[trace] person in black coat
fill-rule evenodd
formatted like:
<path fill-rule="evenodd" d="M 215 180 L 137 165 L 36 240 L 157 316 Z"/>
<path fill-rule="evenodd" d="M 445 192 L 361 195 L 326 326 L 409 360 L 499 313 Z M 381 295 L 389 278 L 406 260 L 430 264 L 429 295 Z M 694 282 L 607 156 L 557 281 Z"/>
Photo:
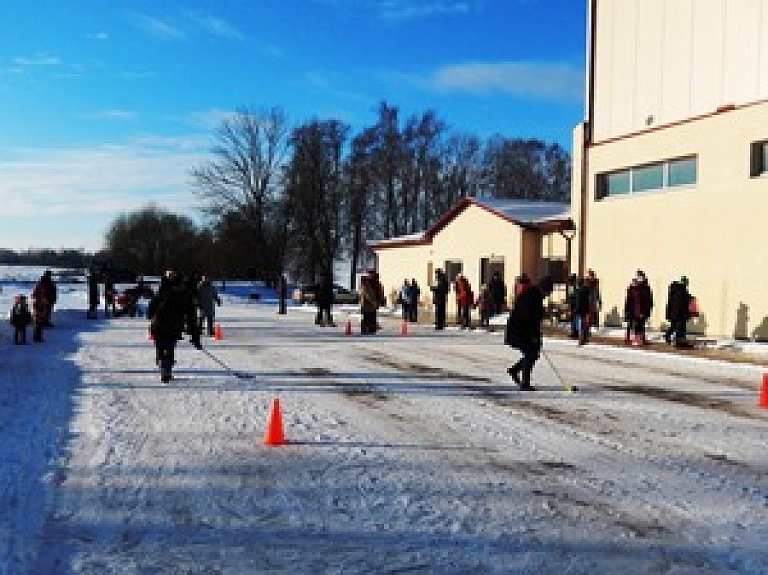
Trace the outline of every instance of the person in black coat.
<path fill-rule="evenodd" d="M 545 314 L 544 300 L 551 295 L 553 288 L 553 280 L 548 276 L 544 276 L 537 286 L 531 286 L 524 290 L 515 300 L 514 306 L 509 315 L 505 332 L 505 344 L 517 349 L 522 353 L 522 358 L 507 370 L 509 374 L 522 390 L 534 390 L 530 383 L 532 370 L 539 357 L 542 346 L 542 324 Z"/>
<path fill-rule="evenodd" d="M 99 304 L 99 294 L 98 277 L 95 270 L 91 270 L 88 275 L 88 304 L 87 319 L 97 319 L 97 311 Z"/>
<path fill-rule="evenodd" d="M 57 300 L 57 287 L 55 282 L 53 279 L 51 270 L 46 270 L 40 279 L 40 283 L 45 291 L 46 303 L 47 307 L 46 314 L 46 319 L 44 327 L 53 327 L 52 318 L 53 310 Z"/>
<path fill-rule="evenodd" d="M 172 367 L 175 362 L 175 350 L 177 342 L 182 338 L 187 318 L 187 295 L 185 287 L 175 273 L 168 271 L 162 279 L 157 293 L 150 301 L 147 312 L 147 316 L 150 320 L 150 332 L 154 340 L 156 352 L 156 361 L 161 373 L 161 381 L 168 382 L 172 380 Z"/>
<path fill-rule="evenodd" d="M 591 286 L 582 278 L 577 279 L 577 286 L 575 294 L 575 311 L 577 319 L 578 335 L 578 339 L 579 345 L 585 345 L 588 341 L 590 333 L 591 322 L 593 315 L 593 292 Z"/>
<path fill-rule="evenodd" d="M 332 307 L 334 299 L 333 283 L 329 277 L 323 277 L 317 285 L 315 293 L 317 312 L 315 321 L 315 325 L 335 327 L 332 316 Z"/>
<path fill-rule="evenodd" d="M 491 313 L 494 315 L 500 315 L 503 311 L 506 298 L 506 287 L 499 271 L 494 271 L 492 276 L 488 284 L 488 288 L 492 303 L 492 309 Z"/>
<path fill-rule="evenodd" d="M 692 297 L 688 290 L 688 278 L 684 276 L 679 280 L 672 282 L 669 287 L 668 294 L 668 299 L 666 309 L 666 318 L 670 323 L 664 335 L 666 343 L 670 344 L 674 341 L 676 347 L 687 347 L 686 336 L 686 326 L 687 322 L 690 317 L 690 304 Z"/>
<path fill-rule="evenodd" d="M 634 333 L 634 345 L 644 345 L 647 343 L 645 334 L 647 322 L 653 308 L 653 298 L 652 291 L 643 270 L 638 270 L 633 283 L 635 287 L 632 293 L 632 308 L 631 312 L 632 320 L 632 330 Z M 628 311 L 625 304 L 625 312 Z M 628 337 L 629 335 L 629 325 L 628 327 Z"/>
<path fill-rule="evenodd" d="M 438 267 L 435 272 L 435 284 L 430 287 L 433 294 L 433 299 L 435 307 L 435 330 L 442 330 L 445 328 L 446 318 L 446 306 L 449 289 L 447 278 L 444 271 Z"/>

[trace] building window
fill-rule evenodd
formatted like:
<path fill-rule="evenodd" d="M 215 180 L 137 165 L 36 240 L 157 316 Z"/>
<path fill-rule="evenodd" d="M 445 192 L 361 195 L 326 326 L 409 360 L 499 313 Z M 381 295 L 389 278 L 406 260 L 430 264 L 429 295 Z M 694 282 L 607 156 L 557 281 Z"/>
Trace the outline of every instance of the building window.
<path fill-rule="evenodd" d="M 597 199 L 634 193 L 684 186 L 695 185 L 697 181 L 697 157 L 687 157 L 633 167 L 617 171 L 597 175 Z"/>
<path fill-rule="evenodd" d="M 751 176 L 754 177 L 760 176 L 768 174 L 768 141 L 754 142 L 751 147 Z"/>
<path fill-rule="evenodd" d="M 697 181 L 697 162 L 696 158 L 684 158 L 682 159 L 674 160 L 667 162 L 667 176 L 668 186 L 671 187 L 686 185 L 695 185 Z"/>
<path fill-rule="evenodd" d="M 664 188 L 664 164 L 653 164 L 635 168 L 632 171 L 632 192 L 640 192 Z"/>

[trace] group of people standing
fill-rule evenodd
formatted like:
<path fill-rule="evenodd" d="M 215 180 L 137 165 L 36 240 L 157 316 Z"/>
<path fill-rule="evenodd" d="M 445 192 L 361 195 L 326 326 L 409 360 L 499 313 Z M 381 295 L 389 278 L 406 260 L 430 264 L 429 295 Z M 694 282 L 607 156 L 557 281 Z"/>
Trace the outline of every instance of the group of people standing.
<path fill-rule="evenodd" d="M 158 290 L 150 302 L 146 313 L 150 323 L 149 331 L 155 344 L 156 361 L 161 373 L 161 381 L 168 382 L 172 380 L 172 367 L 175 363 L 175 346 L 187 333 L 190 337 L 190 341 L 196 349 L 202 349 L 201 336 L 204 326 L 209 336 L 214 336 L 214 322 L 215 306 L 222 304 L 217 291 L 207 276 L 199 276 L 193 275 L 186 278 L 173 270 L 168 270 L 162 278 Z"/>
<path fill-rule="evenodd" d="M 33 325 L 33 334 L 32 338 L 34 342 L 43 342 L 44 329 L 53 327 L 52 318 L 53 311 L 57 298 L 58 291 L 51 270 L 46 270 L 35 285 L 31 294 L 32 304 L 31 309 L 26 295 L 20 294 L 15 297 L 13 306 L 9 314 L 9 318 L 14 331 L 14 344 L 27 344 L 27 330 L 29 325 Z"/>
<path fill-rule="evenodd" d="M 647 322 L 654 306 L 653 295 L 646 276 L 642 270 L 638 270 L 627 289 L 624 308 L 624 316 L 626 323 L 625 343 L 635 345 L 647 345 L 646 330 Z M 665 315 L 665 319 L 669 322 L 664 334 L 664 338 L 667 344 L 673 344 L 679 348 L 691 347 L 687 339 L 687 322 L 698 313 L 696 308 L 695 299 L 688 290 L 689 281 L 685 275 L 678 280 L 672 281 L 669 286 Z"/>
<path fill-rule="evenodd" d="M 402 317 L 403 321 L 414 323 L 418 321 L 418 312 L 421 290 L 415 278 L 410 280 L 404 279 L 403 284 L 398 294 L 397 301 L 401 306 L 402 310 Z"/>
<path fill-rule="evenodd" d="M 477 309 L 480 315 L 480 327 L 488 327 L 491 316 L 501 314 L 505 310 L 506 296 L 506 287 L 500 273 L 496 270 L 487 284 L 482 284 L 476 298 L 469 279 L 459 272 L 454 281 L 454 290 L 456 298 L 457 322 L 461 329 L 468 329 L 472 327 L 471 309 Z M 450 283 L 443 269 L 439 268 L 435 270 L 435 280 L 431 288 L 434 307 L 434 326 L 436 330 L 444 330 L 446 325 L 446 307 L 450 290 Z"/>
<path fill-rule="evenodd" d="M 583 345 L 588 342 L 591 328 L 598 325 L 599 319 L 599 312 L 602 306 L 599 281 L 593 269 L 589 269 L 586 276 L 578 277 L 574 274 L 570 275 L 566 288 L 566 296 L 571 322 L 570 338 L 578 340 L 579 344 Z"/>
<path fill-rule="evenodd" d="M 568 284 L 567 295 L 571 317 L 571 337 L 584 344 L 588 341 L 590 327 L 597 325 L 599 312 L 602 304 L 600 293 L 599 282 L 593 270 L 589 270 L 587 276 L 581 279 L 572 274 Z M 647 344 L 647 324 L 654 306 L 654 296 L 647 277 L 643 270 L 637 270 L 626 290 L 623 313 L 626 328 L 624 340 L 626 344 L 638 346 Z M 683 276 L 678 280 L 672 281 L 669 286 L 665 315 L 665 319 L 669 322 L 664 334 L 665 341 L 678 347 L 690 347 L 687 338 L 687 322 L 698 313 L 695 307 L 695 299 L 688 290 L 688 278 Z"/>

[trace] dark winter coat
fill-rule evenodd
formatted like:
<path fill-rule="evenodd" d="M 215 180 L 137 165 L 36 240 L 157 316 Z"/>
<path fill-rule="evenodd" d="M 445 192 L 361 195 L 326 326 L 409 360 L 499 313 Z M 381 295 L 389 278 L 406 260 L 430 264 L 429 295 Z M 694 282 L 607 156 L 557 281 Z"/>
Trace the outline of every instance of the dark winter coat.
<path fill-rule="evenodd" d="M 494 274 L 490 280 L 488 286 L 489 291 L 492 302 L 496 305 L 503 305 L 506 298 L 506 287 L 504 282 L 500 275 Z"/>
<path fill-rule="evenodd" d="M 32 321 L 32 315 L 26 303 L 16 303 L 13 307 L 10 314 L 10 323 L 17 329 L 25 329 Z"/>
<path fill-rule="evenodd" d="M 593 292 L 589 285 L 584 282 L 576 288 L 575 299 L 575 313 L 579 316 L 585 316 L 589 315 L 594 311 L 593 306 Z"/>
<path fill-rule="evenodd" d="M 316 285 L 315 292 L 316 305 L 320 309 L 328 309 L 332 307 L 334 297 L 333 286 L 331 282 L 324 281 Z"/>
<path fill-rule="evenodd" d="M 679 281 L 675 281 L 670 284 L 669 289 L 666 311 L 666 319 L 669 321 L 687 321 L 690 316 L 689 305 L 692 298 L 689 292 L 686 285 Z"/>
<path fill-rule="evenodd" d="M 435 284 L 430 288 L 433 294 L 434 303 L 438 305 L 445 305 L 449 290 L 449 286 L 445 274 L 443 273 L 437 275 Z"/>
<path fill-rule="evenodd" d="M 98 307 L 99 299 L 99 290 L 97 277 L 92 272 L 88 277 L 88 303 L 90 308 L 94 308 Z"/>
<path fill-rule="evenodd" d="M 40 283 L 45 291 L 46 300 L 49 306 L 53 306 L 57 300 L 57 286 L 53 280 L 51 272 L 46 271 L 40 279 Z"/>
<path fill-rule="evenodd" d="M 505 332 L 505 345 L 522 350 L 536 348 L 541 345 L 542 335 L 542 329 L 541 324 L 545 315 L 544 300 L 546 296 L 538 286 L 530 286 L 517 297 L 512 310 L 509 315 Z"/>
<path fill-rule="evenodd" d="M 651 289 L 647 282 L 640 282 L 642 283 L 633 284 L 628 287 L 624 308 L 624 315 L 626 320 L 631 320 L 650 317 L 653 306 L 653 299 Z"/>
<path fill-rule="evenodd" d="M 215 313 L 215 305 L 221 305 L 221 300 L 216 289 L 208 279 L 200 283 L 197 289 L 197 303 L 206 317 L 213 317 Z"/>
<path fill-rule="evenodd" d="M 420 298 L 421 291 L 417 283 L 413 282 L 409 285 L 408 294 L 408 299 L 407 303 L 412 307 L 418 307 Z"/>
<path fill-rule="evenodd" d="M 147 312 L 147 316 L 150 320 L 150 331 L 155 339 L 159 341 L 175 341 L 181 338 L 184 330 L 186 316 L 187 296 L 185 288 L 164 278 L 157 293 L 150 301 Z"/>

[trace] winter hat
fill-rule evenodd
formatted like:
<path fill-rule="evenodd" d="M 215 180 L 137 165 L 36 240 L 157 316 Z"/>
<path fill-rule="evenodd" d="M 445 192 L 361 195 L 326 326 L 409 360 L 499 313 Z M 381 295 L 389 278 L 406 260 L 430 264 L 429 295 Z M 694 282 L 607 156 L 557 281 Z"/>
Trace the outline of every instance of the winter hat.
<path fill-rule="evenodd" d="M 550 276 L 544 276 L 539 283 L 539 287 L 544 294 L 549 294 L 553 291 L 554 283 Z"/>

